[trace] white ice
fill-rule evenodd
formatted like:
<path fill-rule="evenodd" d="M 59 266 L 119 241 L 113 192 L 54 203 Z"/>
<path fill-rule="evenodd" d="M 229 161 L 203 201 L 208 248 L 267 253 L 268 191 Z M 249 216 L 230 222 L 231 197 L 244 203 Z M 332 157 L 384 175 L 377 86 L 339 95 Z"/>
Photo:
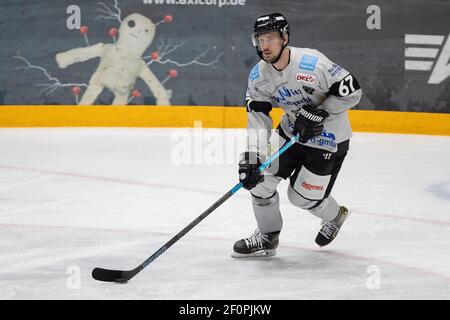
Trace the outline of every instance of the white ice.
<path fill-rule="evenodd" d="M 142 262 L 237 183 L 237 152 L 224 164 L 189 163 L 177 164 L 176 158 L 180 146 L 179 133 L 192 133 L 194 129 L 115 128 L 31 128 L 27 129 L 0 129 L 0 299 L 450 299 L 450 137 L 434 136 L 355 133 L 348 154 L 333 191 L 334 197 L 353 211 L 337 238 L 329 247 L 319 248 L 313 241 L 321 225 L 319 219 L 291 205 L 286 197 L 287 182 L 282 182 L 279 187 L 284 224 L 277 257 L 248 260 L 230 258 L 234 241 L 251 234 L 255 227 L 249 194 L 244 189 L 238 192 L 126 285 L 98 282 L 90 278 L 93 267 L 131 269 Z M 212 152 L 204 135 L 204 145 L 196 144 L 192 161 Z M 244 130 L 204 130 L 212 135 L 232 133 L 244 138 Z"/>

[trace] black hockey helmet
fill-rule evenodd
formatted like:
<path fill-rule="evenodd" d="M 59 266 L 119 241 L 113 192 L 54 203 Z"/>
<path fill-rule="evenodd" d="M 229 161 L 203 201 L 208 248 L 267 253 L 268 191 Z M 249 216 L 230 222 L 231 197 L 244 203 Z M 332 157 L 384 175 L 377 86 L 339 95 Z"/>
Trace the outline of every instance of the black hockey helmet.
<path fill-rule="evenodd" d="M 254 24 L 252 38 L 253 45 L 256 49 L 259 57 L 263 59 L 262 55 L 262 51 L 259 50 L 258 41 L 258 35 L 270 32 L 277 31 L 279 32 L 281 37 L 288 35 L 289 37 L 290 28 L 288 23 L 284 16 L 280 13 L 270 13 L 272 14 L 263 15 L 257 18 Z M 279 55 L 278 60 L 281 55 L 282 50 Z M 287 46 L 287 42 L 283 47 Z"/>

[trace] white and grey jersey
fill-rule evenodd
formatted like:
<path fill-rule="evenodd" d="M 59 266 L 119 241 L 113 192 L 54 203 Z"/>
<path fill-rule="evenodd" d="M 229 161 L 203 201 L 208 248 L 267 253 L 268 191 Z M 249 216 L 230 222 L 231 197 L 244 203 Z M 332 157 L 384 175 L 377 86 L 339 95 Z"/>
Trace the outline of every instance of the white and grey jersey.
<path fill-rule="evenodd" d="M 246 100 L 249 133 L 248 150 L 253 151 L 259 151 L 263 156 L 267 156 L 267 147 L 272 127 L 272 119 L 270 115 L 273 106 L 277 106 L 283 109 L 284 113 L 281 120 L 280 127 L 291 138 L 295 121 L 302 107 L 306 105 L 323 109 L 329 113 L 329 117 L 324 122 L 324 130 L 322 135 L 311 139 L 303 144 L 311 147 L 324 149 L 334 153 L 337 149 L 337 144 L 350 138 L 352 134 L 348 116 L 346 111 L 356 105 L 360 100 L 362 93 L 356 78 L 343 68 L 331 61 L 319 51 L 307 48 L 288 47 L 290 51 L 290 58 L 288 66 L 283 71 L 278 71 L 270 64 L 262 60 L 252 69 L 249 76 Z M 262 132 L 255 136 L 254 132 Z"/>

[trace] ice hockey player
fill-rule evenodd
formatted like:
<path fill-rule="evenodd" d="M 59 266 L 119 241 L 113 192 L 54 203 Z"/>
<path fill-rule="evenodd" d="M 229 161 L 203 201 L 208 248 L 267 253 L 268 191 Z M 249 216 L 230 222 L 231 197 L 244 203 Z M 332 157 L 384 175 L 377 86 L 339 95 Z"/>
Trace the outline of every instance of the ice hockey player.
<path fill-rule="evenodd" d="M 315 241 L 320 246 L 325 246 L 334 240 L 349 214 L 348 208 L 339 205 L 330 194 L 348 150 L 352 131 L 348 119 L 347 110 L 353 107 L 360 101 L 362 91 L 355 77 L 339 65 L 334 63 L 319 51 L 313 49 L 288 46 L 290 29 L 285 17 L 279 12 L 258 17 L 254 25 L 252 39 L 258 55 L 261 59 L 250 72 L 246 97 L 246 103 L 248 119 L 248 143 L 246 151 L 240 155 L 238 174 L 244 188 L 250 190 L 257 229 L 250 237 L 237 241 L 234 245 L 232 257 L 254 257 L 275 255 L 282 224 L 277 187 L 281 180 L 289 178 L 288 199 L 294 206 L 308 211 L 322 220 L 322 224 Z M 277 150 L 295 134 L 299 134 L 300 140 L 283 154 L 263 174 L 257 169 L 273 151 Z M 284 112 L 280 124 L 272 135 L 272 119 L 270 115 L 273 105 L 282 108 Z"/>

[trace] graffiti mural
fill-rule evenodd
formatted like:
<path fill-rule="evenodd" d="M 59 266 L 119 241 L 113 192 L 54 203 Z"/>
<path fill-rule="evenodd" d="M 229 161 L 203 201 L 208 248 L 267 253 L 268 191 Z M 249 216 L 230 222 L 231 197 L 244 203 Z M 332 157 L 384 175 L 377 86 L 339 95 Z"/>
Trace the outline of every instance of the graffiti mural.
<path fill-rule="evenodd" d="M 417 0 L 379 1 L 375 5 L 370 0 L 337 2 L 332 0 L 308 2 L 290 0 L 278 2 L 266 0 L 65 0 L 51 0 L 43 2 L 20 0 L 1 0 L 0 5 L 0 36 L 2 43 L 0 51 L 0 103 L 5 105 L 26 104 L 84 104 L 108 105 L 113 104 L 242 106 L 249 72 L 259 60 L 251 43 L 251 35 L 254 19 L 269 12 L 283 12 L 291 27 L 290 45 L 318 49 L 336 63 L 344 66 L 357 77 L 365 94 L 356 109 L 401 111 L 450 112 L 450 2 L 446 0 L 434 0 L 427 2 Z"/>

